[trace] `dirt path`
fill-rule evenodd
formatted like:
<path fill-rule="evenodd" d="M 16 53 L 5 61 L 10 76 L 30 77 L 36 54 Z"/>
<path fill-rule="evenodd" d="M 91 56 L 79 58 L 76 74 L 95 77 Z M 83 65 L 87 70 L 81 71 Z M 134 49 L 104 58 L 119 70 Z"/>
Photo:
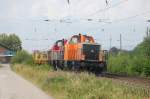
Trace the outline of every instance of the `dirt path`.
<path fill-rule="evenodd" d="M 29 82 L 13 72 L 10 68 L 9 65 L 5 65 L 7 64 L 3 65 L 3 67 L 0 67 L 0 99 L 53 99 L 47 95 L 42 91 Z"/>

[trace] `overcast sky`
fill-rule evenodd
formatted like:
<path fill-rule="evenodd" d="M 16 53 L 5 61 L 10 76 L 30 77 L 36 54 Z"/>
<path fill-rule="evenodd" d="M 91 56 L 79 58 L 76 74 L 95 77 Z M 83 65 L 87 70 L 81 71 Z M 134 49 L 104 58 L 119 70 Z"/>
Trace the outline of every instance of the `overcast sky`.
<path fill-rule="evenodd" d="M 119 36 L 121 32 L 123 39 L 123 49 L 132 49 L 139 43 L 140 43 L 145 35 L 146 27 L 150 25 L 146 20 L 150 19 L 150 0 L 109 0 L 107 5 L 105 0 L 70 0 L 70 4 L 68 6 L 67 0 L 0 0 L 0 33 L 13 33 L 18 34 L 22 41 L 24 49 L 31 51 L 33 50 L 40 49 L 44 50 L 49 49 L 56 40 L 63 38 L 69 38 L 71 35 L 81 33 L 91 35 L 95 38 L 98 43 L 102 44 L 104 49 L 109 49 L 110 45 L 109 39 L 112 38 L 112 46 L 115 46 L 119 48 Z M 43 21 L 47 19 L 51 20 L 49 22 Z M 92 19 L 92 21 L 87 21 L 87 19 Z M 98 22 L 101 18 L 102 22 Z"/>

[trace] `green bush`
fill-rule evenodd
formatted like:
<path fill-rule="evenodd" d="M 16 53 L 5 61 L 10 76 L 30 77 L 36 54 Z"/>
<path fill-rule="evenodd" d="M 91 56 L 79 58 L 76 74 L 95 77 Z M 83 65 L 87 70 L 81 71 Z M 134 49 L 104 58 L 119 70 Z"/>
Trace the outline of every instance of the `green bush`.
<path fill-rule="evenodd" d="M 135 57 L 137 57 L 133 59 L 133 64 L 131 64 L 135 67 L 134 70 L 137 70 L 138 73 L 143 75 L 144 74 L 146 76 L 150 76 L 150 35 L 149 37 L 145 37 L 143 42 L 138 45 L 134 50 L 133 52 Z"/>
<path fill-rule="evenodd" d="M 145 64 L 143 68 L 143 71 L 144 75 L 149 76 L 150 76 L 150 60 L 145 60 Z"/>
<path fill-rule="evenodd" d="M 130 67 L 130 56 L 126 53 L 121 53 L 117 55 L 110 55 L 109 60 L 109 61 L 108 65 L 109 63 L 108 67 L 108 71 L 115 73 L 128 73 L 130 68 L 129 65 Z"/>
<path fill-rule="evenodd" d="M 150 76 L 150 37 L 146 37 L 143 42 L 138 45 L 135 48 L 132 52 L 127 52 L 129 51 L 124 52 L 120 52 L 115 54 L 110 54 L 109 61 L 108 60 L 109 65 L 108 66 L 108 70 L 109 72 L 118 73 L 124 73 L 130 75 L 135 75 Z"/>
<path fill-rule="evenodd" d="M 121 54 L 113 56 L 111 55 L 109 58 L 109 60 L 108 71 L 114 73 L 122 73 L 130 75 L 134 75 L 141 76 L 139 75 L 146 76 L 150 76 L 150 61 L 147 59 L 142 55 L 136 55 L 132 56 L 126 53 L 127 54 Z"/>
<path fill-rule="evenodd" d="M 127 54 L 121 54 L 113 56 L 115 55 L 110 55 L 109 60 L 108 71 L 114 73 L 121 73 L 131 75 L 135 75 L 139 76 L 137 75 L 141 76 L 139 75 L 146 76 L 150 76 L 150 61 L 142 55 L 136 55 L 132 56 L 132 55 L 125 53 Z"/>
<path fill-rule="evenodd" d="M 136 56 L 132 58 L 131 67 L 132 65 L 131 70 L 132 74 L 136 75 L 140 75 L 143 71 L 143 58 L 139 56 L 139 57 Z"/>
<path fill-rule="evenodd" d="M 19 64 L 17 63 L 22 64 L 33 64 L 33 60 L 32 55 L 30 55 L 27 51 L 23 50 L 20 51 L 19 50 L 13 58 L 12 57 L 11 63 L 14 64 Z"/>

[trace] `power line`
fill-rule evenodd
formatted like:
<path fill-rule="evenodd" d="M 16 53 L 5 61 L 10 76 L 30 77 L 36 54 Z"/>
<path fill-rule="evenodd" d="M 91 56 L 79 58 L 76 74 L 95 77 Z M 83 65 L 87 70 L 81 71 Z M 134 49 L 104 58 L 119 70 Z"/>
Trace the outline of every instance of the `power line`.
<path fill-rule="evenodd" d="M 113 21 L 111 22 L 112 21 L 107 21 L 107 19 L 89 19 L 91 18 L 87 19 L 79 19 L 79 21 L 84 20 L 88 22 L 95 22 L 93 21 L 98 22 L 102 22 L 108 24 L 109 23 L 118 22 L 126 20 L 135 18 L 139 16 L 144 16 L 142 15 L 149 14 L 150 12 L 150 11 L 146 11 L 148 12 L 142 12 L 142 13 L 131 16 L 125 18 L 121 18 Z M 60 21 L 60 23 L 72 23 L 74 22 L 70 19 L 61 19 L 57 21 Z M 108 9 L 112 8 L 110 7 L 108 8 L 106 9 Z M 127 0 L 126 0 L 124 1 L 129 1 Z M 123 1 L 122 0 L 122 2 L 123 2 Z M 103 9 L 103 11 L 104 11 L 104 10 Z M 55 19 L 55 21 L 56 21 L 56 20 Z"/>
<path fill-rule="evenodd" d="M 122 35 L 120 33 L 120 50 L 122 50 Z"/>
<path fill-rule="evenodd" d="M 101 25 L 101 27 L 103 26 L 107 26 L 105 25 L 110 24 L 120 22 L 125 21 L 136 18 L 137 17 L 145 15 L 150 14 L 150 10 L 145 12 L 144 12 L 131 16 L 124 18 L 118 19 L 111 22 L 106 23 L 103 25 Z"/>
<path fill-rule="evenodd" d="M 131 16 L 124 18 L 119 19 L 114 21 L 114 22 L 118 22 L 130 19 L 133 19 L 139 16 L 142 16 L 146 14 L 150 14 L 150 10 L 145 12 L 144 12 Z M 112 22 L 111 21 L 111 23 L 112 23 Z"/>
<path fill-rule="evenodd" d="M 127 0 L 123 0 L 109 7 L 102 9 L 100 9 L 93 13 L 86 16 L 92 16 L 98 13 L 106 11 L 110 9 L 118 6 L 123 3 L 129 1 Z"/>
<path fill-rule="evenodd" d="M 135 18 L 142 15 L 142 16 L 146 14 L 150 13 L 150 11 L 146 11 L 148 12 L 145 12 L 131 16 L 124 18 L 118 19 L 111 22 L 107 22 L 106 20 L 102 19 L 98 19 L 97 23 L 98 22 L 110 23 L 117 22 L 118 22 L 126 20 Z M 96 13 L 105 11 L 109 9 L 117 6 L 129 0 L 124 0 L 122 1 L 121 1 L 117 3 L 110 7 L 103 9 L 101 9 L 92 14 L 91 14 L 88 16 L 92 15 L 96 14 Z M 91 22 L 95 20 L 93 19 L 86 19 L 87 22 Z M 81 18 L 80 20 L 82 20 Z"/>

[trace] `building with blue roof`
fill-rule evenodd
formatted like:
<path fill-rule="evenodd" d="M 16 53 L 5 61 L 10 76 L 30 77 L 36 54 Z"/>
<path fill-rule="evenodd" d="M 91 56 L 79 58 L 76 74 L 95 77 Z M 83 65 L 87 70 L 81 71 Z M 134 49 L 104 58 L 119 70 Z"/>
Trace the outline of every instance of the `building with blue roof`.
<path fill-rule="evenodd" d="M 10 63 L 11 59 L 15 54 L 15 51 L 13 51 L 10 49 L 1 44 L 0 45 L 0 63 Z"/>

